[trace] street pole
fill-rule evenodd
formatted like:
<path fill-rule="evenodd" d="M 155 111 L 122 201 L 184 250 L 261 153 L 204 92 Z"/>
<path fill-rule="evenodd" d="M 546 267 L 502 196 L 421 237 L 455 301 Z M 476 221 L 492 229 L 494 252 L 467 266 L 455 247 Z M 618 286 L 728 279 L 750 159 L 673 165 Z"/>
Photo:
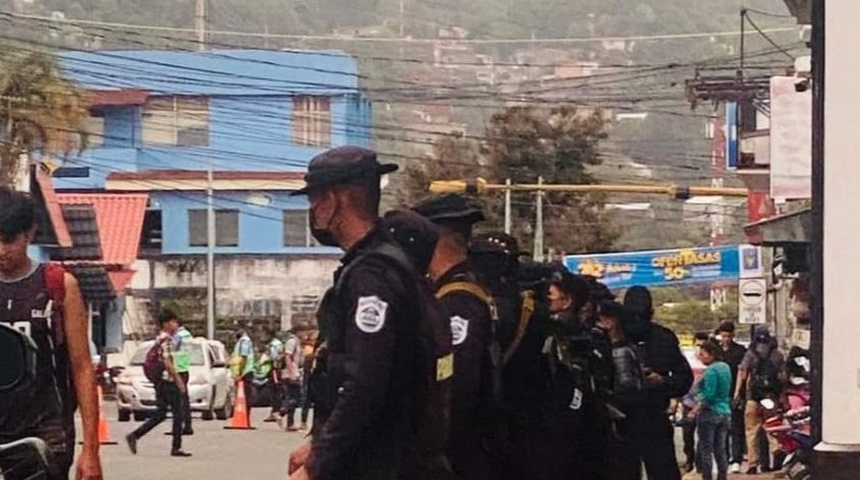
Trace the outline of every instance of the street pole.
<path fill-rule="evenodd" d="M 536 193 L 536 216 L 534 242 L 534 248 L 533 257 L 536 262 L 544 262 L 544 234 L 543 211 L 543 198 L 544 192 L 539 189 Z M 543 185 L 543 180 L 542 176 L 538 178 L 538 185 L 539 187 Z"/>
<path fill-rule="evenodd" d="M 856 345 L 860 330 L 856 312 L 856 265 L 860 264 L 860 251 L 857 247 L 860 218 L 855 212 L 860 198 L 860 167 L 856 160 L 860 152 L 860 139 L 856 131 L 856 106 L 860 101 L 860 91 L 851 80 L 860 68 L 860 59 L 854 49 L 857 30 L 856 18 L 860 18 L 860 1 L 827 1 L 813 0 L 812 4 L 813 54 L 813 121 L 812 176 L 813 180 L 812 257 L 813 316 L 811 326 L 812 336 L 813 410 L 814 440 L 819 440 L 812 455 L 812 478 L 831 480 L 857 479 L 860 468 L 860 431 L 857 427 L 860 410 L 860 353 Z"/>
<path fill-rule="evenodd" d="M 195 29 L 197 40 L 198 50 L 203 52 L 206 48 L 206 0 L 196 0 L 195 17 Z"/>
<path fill-rule="evenodd" d="M 216 241 L 216 227 L 215 223 L 216 219 L 214 205 L 213 185 L 214 181 L 214 175 L 212 162 L 210 161 L 208 166 L 207 175 L 207 306 L 207 338 L 215 340 L 215 268 L 214 253 Z"/>
<path fill-rule="evenodd" d="M 431 182 L 429 189 L 431 193 L 439 194 L 446 193 L 466 193 L 474 195 L 484 194 L 493 191 L 507 191 L 530 192 L 536 191 L 574 193 L 582 194 L 593 193 L 617 193 L 666 195 L 678 199 L 688 199 L 693 196 L 721 196 L 746 198 L 749 191 L 745 188 L 698 186 L 656 185 L 606 184 L 559 184 L 555 185 L 539 184 L 490 184 L 481 178 L 476 181 L 455 180 L 435 181 Z"/>
<path fill-rule="evenodd" d="M 512 224 L 511 198 L 512 194 L 510 188 L 505 190 L 505 201 L 504 224 L 504 230 L 506 234 L 511 234 Z M 509 188 L 511 185 L 511 179 L 507 179 L 506 184 Z"/>

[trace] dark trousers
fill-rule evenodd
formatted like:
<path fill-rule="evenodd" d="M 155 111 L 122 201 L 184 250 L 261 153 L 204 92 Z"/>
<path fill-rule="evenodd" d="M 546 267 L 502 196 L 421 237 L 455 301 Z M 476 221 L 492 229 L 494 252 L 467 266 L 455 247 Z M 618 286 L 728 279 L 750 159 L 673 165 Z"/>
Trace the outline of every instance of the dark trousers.
<path fill-rule="evenodd" d="M 301 420 L 302 424 L 307 424 L 310 410 L 313 405 L 312 397 L 310 393 L 310 374 L 306 373 L 304 376 L 301 387 Z"/>
<path fill-rule="evenodd" d="M 733 409 L 731 416 L 731 422 L 729 430 L 729 434 L 727 439 L 729 456 L 729 463 L 733 463 L 742 464 L 746 450 L 746 444 L 744 418 L 744 410 Z"/>
<path fill-rule="evenodd" d="M 283 386 L 281 382 L 277 380 L 275 373 L 273 372 L 270 376 L 269 381 L 266 385 L 271 406 L 270 417 L 275 415 L 275 413 L 282 413 L 282 408 L 284 392 Z"/>
<path fill-rule="evenodd" d="M 683 405 L 682 412 L 684 417 L 682 427 L 683 449 L 685 456 L 685 461 L 687 465 L 695 466 L 698 471 L 699 465 L 697 461 L 696 450 L 696 443 L 695 443 L 697 424 L 696 420 L 688 418 L 688 414 L 692 409 Z"/>
<path fill-rule="evenodd" d="M 180 450 L 182 445 L 182 434 L 183 422 L 182 405 L 183 405 L 181 393 L 178 388 L 173 382 L 167 381 L 160 381 L 155 386 L 156 392 L 157 408 L 154 414 L 132 433 L 133 437 L 140 439 L 160 424 L 166 419 L 168 408 L 173 412 L 172 433 L 172 451 Z"/>
<path fill-rule="evenodd" d="M 288 428 L 293 427 L 295 423 L 295 412 L 299 405 L 301 400 L 301 384 L 297 382 L 293 382 L 286 380 L 282 380 L 279 384 L 281 387 L 281 398 L 282 400 L 280 410 L 281 414 L 286 417 Z"/>
<path fill-rule="evenodd" d="M 674 428 L 664 409 L 646 408 L 636 417 L 636 445 L 643 462 L 649 479 L 670 480 L 680 480 L 681 475 L 676 460 L 674 441 Z"/>
<path fill-rule="evenodd" d="M 699 463 L 703 480 L 712 480 L 713 475 L 712 471 L 714 458 L 716 460 L 718 473 L 718 480 L 727 480 L 728 464 L 727 438 L 730 421 L 730 415 L 720 415 L 705 409 L 701 414 L 698 421 L 699 439 Z"/>
<path fill-rule="evenodd" d="M 181 379 L 184 383 L 186 388 L 184 394 L 181 394 L 182 406 L 183 432 L 192 432 L 192 416 L 190 404 L 190 398 L 188 392 L 189 376 L 189 372 L 180 372 L 179 375 Z"/>

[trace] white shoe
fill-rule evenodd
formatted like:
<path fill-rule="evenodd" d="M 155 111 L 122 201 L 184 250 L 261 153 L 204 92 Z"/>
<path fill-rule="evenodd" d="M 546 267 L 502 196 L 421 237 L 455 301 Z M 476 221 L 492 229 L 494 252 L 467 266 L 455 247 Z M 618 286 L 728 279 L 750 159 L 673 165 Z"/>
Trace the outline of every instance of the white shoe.
<path fill-rule="evenodd" d="M 734 464 L 731 464 L 729 469 L 729 473 L 733 474 L 737 474 L 741 472 L 741 465 L 737 463 L 732 463 Z"/>

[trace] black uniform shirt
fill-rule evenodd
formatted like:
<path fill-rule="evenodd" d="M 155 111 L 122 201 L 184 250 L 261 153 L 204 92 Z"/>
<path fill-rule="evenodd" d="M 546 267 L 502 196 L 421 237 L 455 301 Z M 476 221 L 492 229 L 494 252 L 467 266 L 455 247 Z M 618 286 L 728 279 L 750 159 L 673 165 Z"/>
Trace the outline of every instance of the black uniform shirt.
<path fill-rule="evenodd" d="M 422 312 L 415 297 L 417 278 L 393 264 L 393 260 L 377 255 L 362 257 L 365 253 L 393 240 L 381 225 L 377 224 L 371 231 L 343 257 L 341 268 L 335 274 L 335 286 L 348 266 L 350 270 L 341 287 L 325 297 L 320 309 L 321 330 L 328 349 L 327 366 L 329 382 L 336 391 L 332 409 L 315 429 L 310 457 L 306 467 L 314 480 L 339 479 L 394 479 L 404 468 L 405 456 L 419 448 L 415 414 L 427 373 L 428 364 L 419 355 L 419 334 Z"/>
<path fill-rule="evenodd" d="M 444 296 L 441 301 L 450 317 L 451 324 L 455 371 L 451 413 L 452 417 L 451 441 L 453 450 L 461 451 L 480 434 L 482 409 L 489 399 L 491 386 L 492 365 L 488 349 L 491 341 L 491 313 L 485 301 L 470 293 L 462 291 L 454 291 Z M 438 279 L 435 285 L 437 291 L 446 285 L 457 282 L 477 282 L 467 261 L 455 266 Z"/>

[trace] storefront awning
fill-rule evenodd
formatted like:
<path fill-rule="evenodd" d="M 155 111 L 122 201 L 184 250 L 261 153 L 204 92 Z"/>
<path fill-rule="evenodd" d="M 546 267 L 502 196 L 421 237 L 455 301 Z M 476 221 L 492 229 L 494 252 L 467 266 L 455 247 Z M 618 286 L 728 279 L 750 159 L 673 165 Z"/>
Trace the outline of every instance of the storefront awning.
<path fill-rule="evenodd" d="M 809 243 L 811 239 L 811 230 L 812 226 L 811 209 L 804 209 L 799 211 L 773 217 L 746 225 L 744 228 L 747 235 L 758 240 L 756 243 L 765 246 L 778 246 L 802 243 Z"/>

